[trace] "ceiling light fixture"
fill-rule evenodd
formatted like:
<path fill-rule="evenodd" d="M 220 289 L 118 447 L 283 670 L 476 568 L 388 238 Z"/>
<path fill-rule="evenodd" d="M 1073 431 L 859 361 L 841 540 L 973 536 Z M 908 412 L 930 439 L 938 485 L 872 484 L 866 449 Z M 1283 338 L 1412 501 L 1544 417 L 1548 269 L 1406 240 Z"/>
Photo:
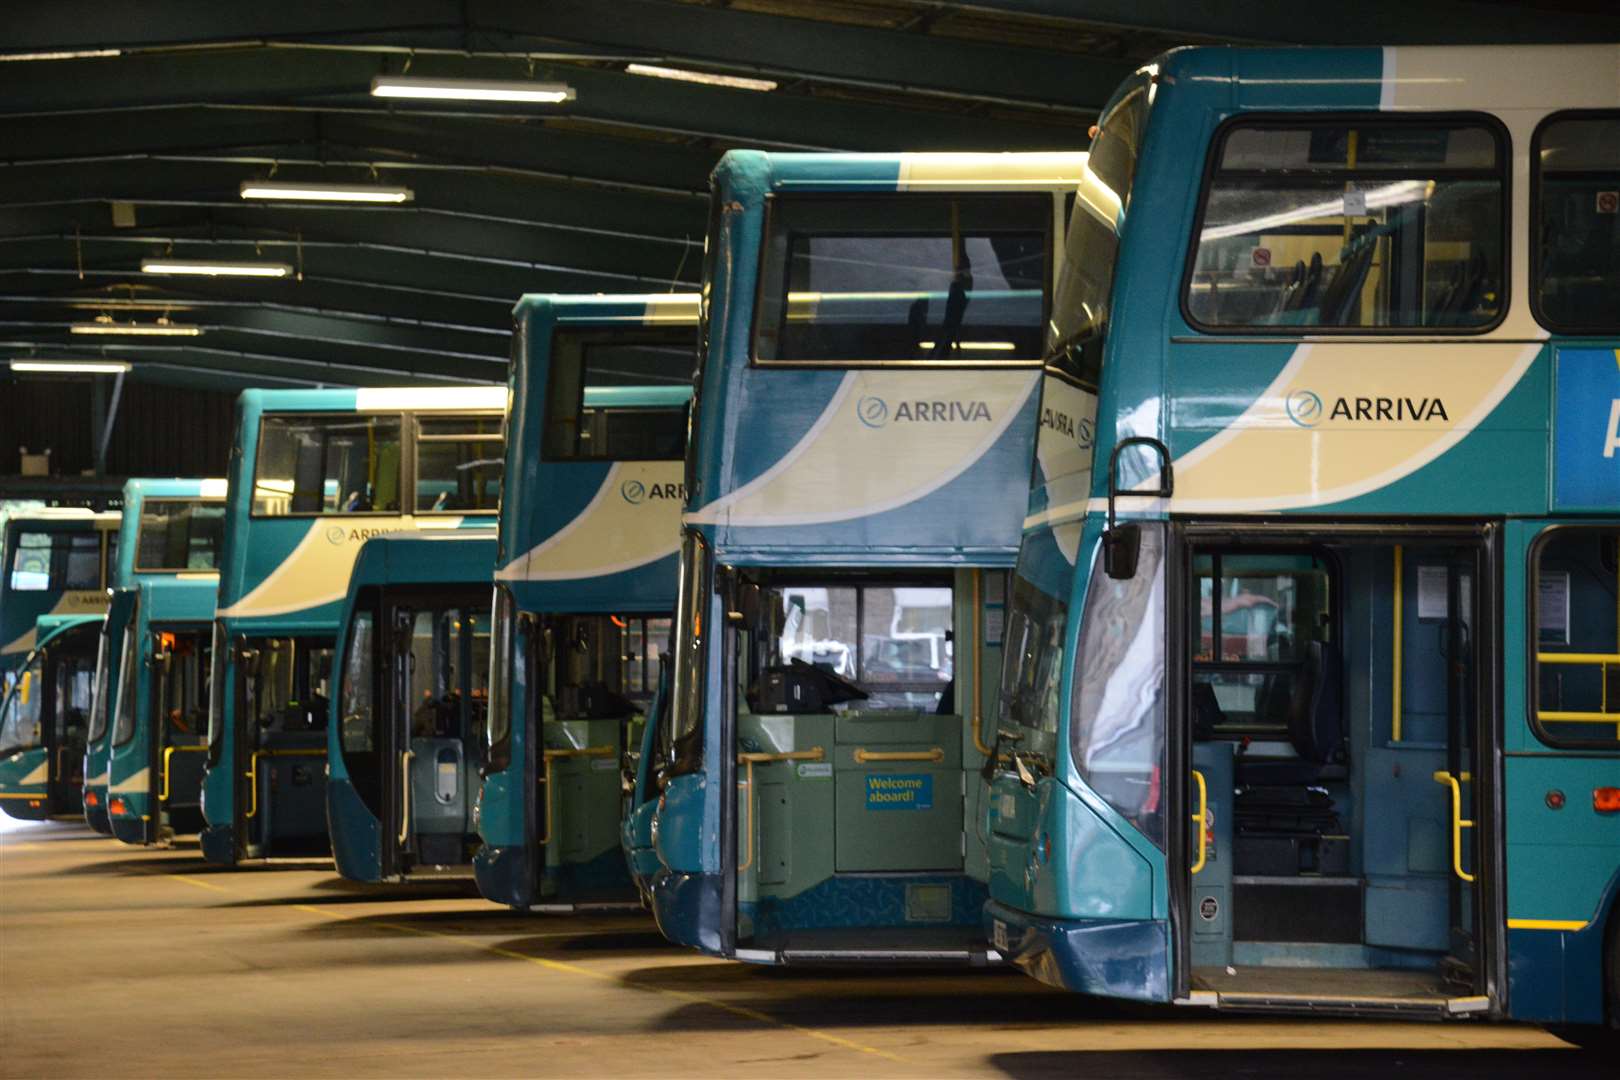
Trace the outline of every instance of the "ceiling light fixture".
<path fill-rule="evenodd" d="M 54 360 L 32 359 L 14 359 L 9 362 L 10 369 L 14 372 L 35 373 L 60 373 L 121 374 L 129 371 L 133 368 L 129 362 L 116 360 L 80 360 L 60 359 Z"/>
<path fill-rule="evenodd" d="M 142 259 L 141 272 L 150 274 L 231 277 L 281 278 L 290 276 L 292 267 L 286 263 L 217 261 L 209 260 L 184 260 L 164 258 Z"/>
<path fill-rule="evenodd" d="M 0 54 L 0 62 L 68 60 L 75 59 L 116 57 L 123 54 L 120 49 L 92 49 L 88 50 L 74 50 L 7 53 Z"/>
<path fill-rule="evenodd" d="M 371 82 L 371 95 L 375 97 L 413 99 L 532 103 L 555 104 L 575 99 L 574 89 L 563 83 L 393 76 L 376 76 Z"/>
<path fill-rule="evenodd" d="M 709 73 L 649 64 L 629 63 L 624 70 L 631 74 L 760 92 L 775 91 L 779 84 L 771 80 Z"/>
<path fill-rule="evenodd" d="M 161 336 L 199 336 L 202 332 L 201 327 L 174 324 L 166 318 L 160 318 L 153 323 L 117 323 L 109 316 L 98 316 L 94 322 L 70 324 L 70 332 L 77 335 Z"/>
<path fill-rule="evenodd" d="M 415 193 L 407 187 L 361 184 L 280 182 L 263 180 L 241 182 L 239 192 L 241 199 L 265 200 L 320 201 L 397 204 L 412 201 Z"/>

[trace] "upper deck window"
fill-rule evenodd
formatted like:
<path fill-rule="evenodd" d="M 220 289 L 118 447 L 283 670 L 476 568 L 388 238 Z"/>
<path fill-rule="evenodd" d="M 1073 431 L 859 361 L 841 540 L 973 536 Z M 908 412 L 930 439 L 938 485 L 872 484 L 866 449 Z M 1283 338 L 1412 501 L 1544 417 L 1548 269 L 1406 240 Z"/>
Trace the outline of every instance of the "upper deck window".
<path fill-rule="evenodd" d="M 692 341 L 690 328 L 674 336 L 666 331 L 627 334 L 623 331 L 560 331 L 554 339 L 544 434 L 544 456 L 549 459 L 628 460 L 681 460 L 685 454 L 687 411 L 691 396 Z"/>
<path fill-rule="evenodd" d="M 1620 329 L 1620 113 L 1598 114 L 1567 114 L 1550 119 L 1537 134 L 1533 151 L 1537 166 L 1536 191 L 1533 295 L 1541 322 L 1556 331 L 1612 333 Z"/>
<path fill-rule="evenodd" d="M 1041 357 L 1048 300 L 1048 244 L 1054 207 L 1050 194 L 922 196 L 910 193 L 881 196 L 777 196 L 770 210 L 755 331 L 755 358 L 762 363 L 843 365 L 909 363 L 979 366 L 1038 362 Z"/>
<path fill-rule="evenodd" d="M 140 572 L 208 571 L 217 569 L 224 529 L 225 508 L 223 502 L 174 499 L 147 499 L 142 507 L 137 544 L 135 569 Z"/>
<path fill-rule="evenodd" d="M 504 418 L 497 414 L 419 419 L 416 455 L 416 512 L 494 511 L 497 507 L 504 461 Z"/>
<path fill-rule="evenodd" d="M 1505 311 L 1505 157 L 1501 135 L 1481 122 L 1400 121 L 1378 118 L 1310 122 L 1246 121 L 1229 126 L 1216 142 L 1212 175 L 1206 186 L 1185 302 L 1188 321 L 1205 328 L 1292 331 L 1327 329 L 1477 330 L 1492 326 Z"/>
<path fill-rule="evenodd" d="M 101 588 L 101 540 L 99 532 L 21 532 L 13 550 L 9 586 L 12 591 L 76 590 Z"/>
<path fill-rule="evenodd" d="M 254 483 L 252 513 L 256 516 L 382 512 L 400 513 L 401 422 L 398 416 L 363 416 L 336 413 L 323 415 L 270 415 L 262 420 Z"/>

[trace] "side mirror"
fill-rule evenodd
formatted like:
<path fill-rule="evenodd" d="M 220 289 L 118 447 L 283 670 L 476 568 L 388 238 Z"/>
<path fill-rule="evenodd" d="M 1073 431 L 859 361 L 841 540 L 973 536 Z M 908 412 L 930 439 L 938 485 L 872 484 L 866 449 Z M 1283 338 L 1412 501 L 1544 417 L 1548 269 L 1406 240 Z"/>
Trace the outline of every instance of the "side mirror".
<path fill-rule="evenodd" d="M 1140 549 L 1141 535 L 1140 524 L 1128 523 L 1114 526 L 1105 531 L 1102 538 L 1104 571 L 1111 578 L 1118 580 L 1128 580 L 1136 576 Z"/>
<path fill-rule="evenodd" d="M 1154 438 L 1137 436 L 1124 439 L 1115 445 L 1109 461 L 1107 525 L 1102 538 L 1104 571 L 1111 579 L 1128 580 L 1136 575 L 1140 546 L 1140 525 L 1133 523 L 1117 524 L 1115 502 L 1118 497 L 1170 498 L 1173 494 L 1174 481 L 1169 452 L 1165 444 Z M 1159 484 L 1156 488 L 1121 491 L 1118 485 L 1118 469 L 1121 452 L 1134 446 L 1144 446 L 1153 450 L 1159 459 Z"/>

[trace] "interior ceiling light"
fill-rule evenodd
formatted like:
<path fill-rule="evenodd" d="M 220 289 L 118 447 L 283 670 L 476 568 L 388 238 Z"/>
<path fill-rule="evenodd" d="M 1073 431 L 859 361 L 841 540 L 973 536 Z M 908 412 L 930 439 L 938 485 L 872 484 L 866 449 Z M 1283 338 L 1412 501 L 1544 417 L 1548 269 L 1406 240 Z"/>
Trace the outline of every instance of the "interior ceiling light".
<path fill-rule="evenodd" d="M 649 64 L 631 63 L 624 70 L 631 74 L 704 84 L 736 89 L 764 92 L 776 90 L 779 84 L 771 80 L 709 73 Z"/>
<path fill-rule="evenodd" d="M 77 373 L 100 374 L 121 374 L 130 371 L 132 366 L 129 362 L 117 360 L 89 359 L 85 360 L 67 359 L 46 360 L 42 359 L 12 359 L 10 363 L 10 369 L 15 372 L 38 373 Z"/>
<path fill-rule="evenodd" d="M 123 54 L 120 49 L 92 49 L 84 50 L 49 51 L 14 53 L 0 53 L 0 62 L 67 60 L 75 59 L 116 57 Z"/>
<path fill-rule="evenodd" d="M 95 321 L 88 323 L 73 323 L 70 328 L 71 333 L 82 335 L 161 336 L 198 336 L 203 332 L 200 327 L 174 324 L 166 318 L 160 318 L 152 323 L 117 323 L 109 316 L 99 316 Z"/>
<path fill-rule="evenodd" d="M 412 76 L 376 76 L 371 82 L 371 96 L 388 98 L 560 104 L 575 99 L 575 90 L 563 83 L 418 77 Z"/>
<path fill-rule="evenodd" d="M 239 192 L 241 199 L 348 202 L 396 204 L 412 201 L 415 193 L 407 187 L 360 184 L 283 182 L 263 180 L 241 182 Z"/>
<path fill-rule="evenodd" d="M 172 275 L 185 275 L 219 277 L 240 277 L 281 278 L 289 276 L 292 271 L 291 266 L 285 263 L 263 262 L 245 262 L 156 258 L 142 259 L 141 267 L 142 273 Z"/>

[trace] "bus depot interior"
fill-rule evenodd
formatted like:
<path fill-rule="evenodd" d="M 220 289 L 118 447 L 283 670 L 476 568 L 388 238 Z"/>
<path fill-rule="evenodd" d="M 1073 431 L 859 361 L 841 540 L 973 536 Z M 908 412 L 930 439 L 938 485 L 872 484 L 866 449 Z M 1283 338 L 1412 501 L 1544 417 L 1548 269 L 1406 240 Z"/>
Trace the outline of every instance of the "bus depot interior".
<path fill-rule="evenodd" d="M 729 589 L 737 777 L 737 956 L 795 962 L 878 960 L 983 964 L 989 960 L 978 913 L 985 897 L 982 830 L 977 827 L 985 756 L 975 696 L 994 684 L 999 665 L 999 630 L 990 645 L 976 604 L 985 603 L 987 578 L 1001 589 L 1006 574 L 974 570 L 884 571 L 795 568 L 788 570 L 737 568 Z"/>

